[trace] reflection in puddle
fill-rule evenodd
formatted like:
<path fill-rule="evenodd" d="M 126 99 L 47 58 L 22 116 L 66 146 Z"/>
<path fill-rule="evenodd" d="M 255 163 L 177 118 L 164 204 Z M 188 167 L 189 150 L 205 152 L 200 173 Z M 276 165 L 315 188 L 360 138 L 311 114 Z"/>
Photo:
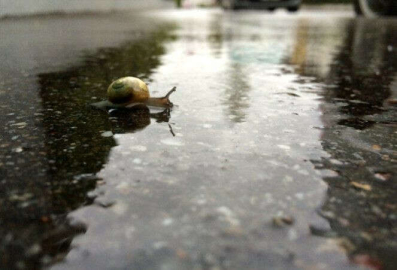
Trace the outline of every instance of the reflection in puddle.
<path fill-rule="evenodd" d="M 227 115 L 233 122 L 240 123 L 246 121 L 245 116 L 245 111 L 249 106 L 249 99 L 250 87 L 245 80 L 246 76 L 242 67 L 239 63 L 233 63 L 228 72 L 229 75 L 230 73 L 230 77 L 227 81 L 228 85 L 225 91 L 225 104 L 228 109 Z"/>
<path fill-rule="evenodd" d="M 332 85 L 320 94 L 325 98 L 321 108 L 323 112 L 322 119 L 325 125 L 322 137 L 323 149 L 329 153 L 330 157 L 317 164 L 318 168 L 326 168 L 337 172 L 337 177 L 323 178 L 330 186 L 320 214 L 328 219 L 335 234 L 344 240 L 351 260 L 357 263 L 377 268 L 394 269 L 397 264 L 393 254 L 397 253 L 396 232 L 392 227 L 396 222 L 395 211 L 396 207 L 395 192 L 393 188 L 392 174 L 396 171 L 396 121 L 396 110 L 386 102 L 394 97 L 397 90 L 395 83 L 396 79 L 397 63 L 396 55 L 391 49 L 396 47 L 396 25 L 394 21 L 381 20 L 375 24 L 370 20 L 347 21 L 342 29 L 346 34 L 337 46 L 338 50 L 333 53 L 335 47 L 330 47 L 328 54 L 334 57 L 327 62 L 321 64 L 329 68 L 326 73 L 316 74 L 315 70 L 307 71 L 306 65 L 311 67 L 317 56 L 310 50 L 299 65 L 298 71 L 303 75 L 313 75 Z M 308 35 L 306 43 L 316 43 Z"/>
<path fill-rule="evenodd" d="M 45 153 L 48 158 L 48 184 L 43 190 L 43 202 L 26 209 L 17 225 L 26 223 L 31 211 L 39 221 L 26 227 L 36 235 L 32 259 L 36 264 L 65 259 L 51 267 L 59 269 L 261 269 L 265 266 L 272 269 L 355 269 L 355 265 L 348 263 L 344 250 L 356 263 L 384 261 L 393 267 L 395 204 L 392 186 L 395 169 L 393 107 L 382 106 L 389 97 L 395 74 L 395 59 L 385 49 L 397 39 L 380 34 L 365 21 L 358 22 L 336 16 L 332 20 L 306 17 L 252 13 L 221 13 L 217 11 L 166 11 L 155 16 L 174 18 L 178 26 L 171 41 L 168 27 L 117 48 L 100 50 L 81 65 L 59 72 L 40 74 L 39 79 L 43 109 L 40 123 L 45 131 Z M 168 110 L 155 112 L 146 107 L 106 112 L 92 109 L 89 104 L 106 98 L 104 90 L 113 79 L 129 75 L 138 76 L 151 84 L 149 88 L 162 90 L 177 86 L 172 113 Z M 366 31 L 381 39 L 367 65 L 362 61 L 366 51 L 362 47 L 366 42 Z M 396 33 L 393 23 L 385 21 L 386 33 Z M 14 194 L 11 201 L 18 203 L 29 194 Z M 14 222 L 7 220 L 7 229 L 15 235 Z"/>
<path fill-rule="evenodd" d="M 62 258 L 69 250 L 73 238 L 86 230 L 86 226 L 80 223 L 70 225 L 66 217 L 68 213 L 83 206 L 91 204 L 95 198 L 89 191 L 104 182 L 95 175 L 106 162 L 110 149 L 116 145 L 112 135 L 116 133 L 135 132 L 149 126 L 152 117 L 156 122 L 168 122 L 170 117 L 169 111 L 151 113 L 147 107 L 140 107 L 126 112 L 114 111 L 110 113 L 92 109 L 88 104 L 105 98 L 107 85 L 116 78 L 134 73 L 147 79 L 160 62 L 159 58 L 164 52 L 164 44 L 169 38 L 168 34 L 171 27 L 164 26 L 152 33 L 141 34 L 135 41 L 128 42 L 118 48 L 105 48 L 84 58 L 84 63 L 60 72 L 44 73 L 38 75 L 42 108 L 41 113 L 35 112 L 36 125 L 44 130 L 43 142 L 31 150 L 29 141 L 40 140 L 40 137 L 35 137 L 36 129 L 33 124 L 25 128 L 27 134 L 15 139 L 25 145 L 14 160 L 19 161 L 23 157 L 31 162 L 19 172 L 26 174 L 33 168 L 38 167 L 40 174 L 34 173 L 29 178 L 15 172 L 18 168 L 14 166 L 14 174 L 8 173 L 8 181 L 13 182 L 28 181 L 15 187 L 4 181 L 0 186 L 2 193 L 11 195 L 1 199 L 2 209 L 8 209 L 2 215 L 2 244 L 0 250 L 4 249 L 0 263 L 13 270 L 16 263 L 20 267 L 33 268 L 49 264 Z M 43 157 L 43 162 L 38 162 L 35 153 L 39 157 Z"/>
<path fill-rule="evenodd" d="M 151 114 L 149 107 L 142 105 L 138 105 L 131 108 L 125 109 L 109 110 L 109 119 L 112 124 L 112 130 L 115 134 L 130 133 L 136 132 L 141 130 L 147 127 L 151 122 L 151 118 L 155 119 L 156 123 L 169 122 L 171 115 L 171 109 L 165 109 L 160 112 L 152 112 Z"/>
<path fill-rule="evenodd" d="M 351 268 L 335 241 L 328 242 L 309 234 L 309 223 L 325 227 L 329 224 L 313 212 L 321 203 L 326 188 L 321 176 L 334 174 L 329 170 L 318 171 L 309 160 L 320 160 L 329 156 L 322 150 L 320 139 L 322 125 L 318 93 L 322 89 L 311 78 L 302 77 L 306 82 L 304 86 L 298 82 L 300 78 L 291 72 L 291 68 L 283 63 L 294 44 L 295 21 L 285 22 L 266 20 L 266 31 L 261 32 L 246 21 L 244 13 L 233 19 L 209 12 L 181 12 L 174 15 L 184 21 L 175 32 L 177 38 L 168 44 L 160 66 L 151 77 L 153 85 L 177 85 L 178 91 L 174 101 L 177 105 L 173 110 L 169 125 L 151 125 L 139 132 L 114 135 L 118 145 L 112 149 L 105 167 L 97 174 L 105 183 L 94 190 L 95 204 L 81 208 L 69 215 L 71 219 L 88 225 L 87 233 L 73 240 L 74 248 L 68 255 L 64 263 L 54 266 L 55 269 L 103 269 L 108 268 L 121 269 L 137 265 L 143 268 L 192 269 L 220 268 L 231 269 L 261 269 L 265 264 L 271 268 L 285 269 L 327 265 L 341 269 Z M 279 228 L 272 225 L 272 220 L 294 220 Z M 214 26 L 213 15 L 224 22 Z M 263 48 L 270 48 L 278 54 L 272 54 Z M 231 29 L 238 26 L 238 31 L 234 35 Z M 216 37 L 226 37 L 221 43 Z M 275 49 L 278 40 L 283 43 Z M 305 91 L 306 86 L 313 91 Z"/>

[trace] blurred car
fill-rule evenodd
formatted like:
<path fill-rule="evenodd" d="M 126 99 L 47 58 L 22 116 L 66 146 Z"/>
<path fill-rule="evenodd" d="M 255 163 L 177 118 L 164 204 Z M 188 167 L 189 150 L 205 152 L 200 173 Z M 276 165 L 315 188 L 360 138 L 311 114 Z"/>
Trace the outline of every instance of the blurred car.
<path fill-rule="evenodd" d="M 356 14 L 365 16 L 366 17 L 390 16 L 396 16 L 397 14 L 397 1 L 393 0 L 354 0 L 354 6 L 356 13 Z"/>
<path fill-rule="evenodd" d="M 286 8 L 289 12 L 294 12 L 298 11 L 302 0 L 217 0 L 224 9 L 231 9 L 235 10 L 240 9 L 266 9 L 272 11 L 278 8 Z"/>

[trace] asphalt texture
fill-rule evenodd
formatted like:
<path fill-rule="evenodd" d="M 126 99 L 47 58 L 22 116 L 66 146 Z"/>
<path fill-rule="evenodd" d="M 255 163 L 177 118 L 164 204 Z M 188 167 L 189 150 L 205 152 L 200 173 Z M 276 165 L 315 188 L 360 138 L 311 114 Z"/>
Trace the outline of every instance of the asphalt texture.
<path fill-rule="evenodd" d="M 170 10 L 146 12 L 6 18 L 0 21 L 0 123 L 4 127 L 0 132 L 0 269 L 376 269 L 396 269 L 397 235 L 397 124 L 397 19 L 356 19 L 350 8 L 334 9 L 307 9 L 295 14 L 279 11 L 274 13 L 257 11 L 225 12 L 218 9 L 198 10 Z M 147 82 L 152 96 L 161 96 L 175 86 L 178 90 L 170 96 L 175 106 L 170 110 L 139 106 L 132 109 L 103 111 L 93 108 L 91 104 L 106 99 L 106 88 L 113 80 L 125 76 L 136 76 Z"/>

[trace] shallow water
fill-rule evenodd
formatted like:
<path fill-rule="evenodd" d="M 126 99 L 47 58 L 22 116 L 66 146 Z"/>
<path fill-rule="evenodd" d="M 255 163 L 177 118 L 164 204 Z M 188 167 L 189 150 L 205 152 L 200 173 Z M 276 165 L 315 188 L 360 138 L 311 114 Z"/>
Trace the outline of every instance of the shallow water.
<path fill-rule="evenodd" d="M 396 251 L 395 211 L 396 133 L 394 100 L 396 96 L 396 20 L 356 20 L 347 12 L 302 12 L 297 17 L 280 12 L 274 15 L 256 12 L 223 13 L 218 10 L 150 13 L 139 20 L 142 24 L 151 21 L 151 27 L 131 26 L 118 17 L 91 18 L 75 18 L 68 29 L 80 42 L 65 44 L 65 52 L 85 52 L 70 58 L 57 52 L 50 64 L 45 56 L 18 64 L 11 56 L 19 54 L 13 49 L 2 66 L 1 91 L 1 120 L 6 128 L 2 131 L 0 170 L 4 178 L 0 185 L 2 211 L 1 234 L 4 266 L 32 268 L 51 265 L 55 269 L 273 269 L 356 269 L 357 264 L 381 265 L 392 270 L 396 262 L 392 255 Z M 105 98 L 105 89 L 112 80 L 127 75 L 137 76 L 148 82 L 152 95 L 159 96 L 176 85 L 178 91 L 170 97 L 175 105 L 170 113 L 145 107 L 127 111 L 104 112 L 92 109 L 89 104 Z M 96 33 L 76 30 L 80 24 L 96 26 Z M 113 38 L 104 40 L 114 25 L 119 30 L 112 33 Z M 10 48 L 11 41 L 3 42 L 1 49 Z M 32 44 L 46 44 L 44 37 Z M 38 21 L 41 30 L 48 22 Z M 88 32 L 93 36 L 79 39 Z M 22 67 L 28 71 L 18 75 Z"/>

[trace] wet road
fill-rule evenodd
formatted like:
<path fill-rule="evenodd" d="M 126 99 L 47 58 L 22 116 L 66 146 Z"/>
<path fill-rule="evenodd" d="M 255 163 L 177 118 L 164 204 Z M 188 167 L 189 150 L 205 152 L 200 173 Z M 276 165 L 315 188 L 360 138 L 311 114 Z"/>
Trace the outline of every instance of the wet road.
<path fill-rule="evenodd" d="M 0 34 L 9 38 L 0 40 L 0 121 L 4 128 L 1 132 L 0 154 L 0 247 L 2 268 L 36 269 L 44 267 L 59 269 L 354 269 L 367 267 L 375 269 L 395 269 L 397 245 L 396 184 L 397 160 L 396 112 L 397 84 L 397 19 L 373 20 L 355 19 L 349 11 L 304 11 L 298 14 L 247 12 L 229 13 L 218 10 L 189 10 L 148 13 L 138 17 L 134 14 L 36 18 L 0 21 Z M 152 95 L 159 96 L 176 85 L 177 91 L 171 98 L 175 105 L 170 113 L 144 107 L 128 111 L 103 112 L 92 109 L 88 104 L 105 99 L 107 85 L 116 78 L 131 75 L 147 80 Z M 138 23 L 130 24 L 131 16 Z"/>

